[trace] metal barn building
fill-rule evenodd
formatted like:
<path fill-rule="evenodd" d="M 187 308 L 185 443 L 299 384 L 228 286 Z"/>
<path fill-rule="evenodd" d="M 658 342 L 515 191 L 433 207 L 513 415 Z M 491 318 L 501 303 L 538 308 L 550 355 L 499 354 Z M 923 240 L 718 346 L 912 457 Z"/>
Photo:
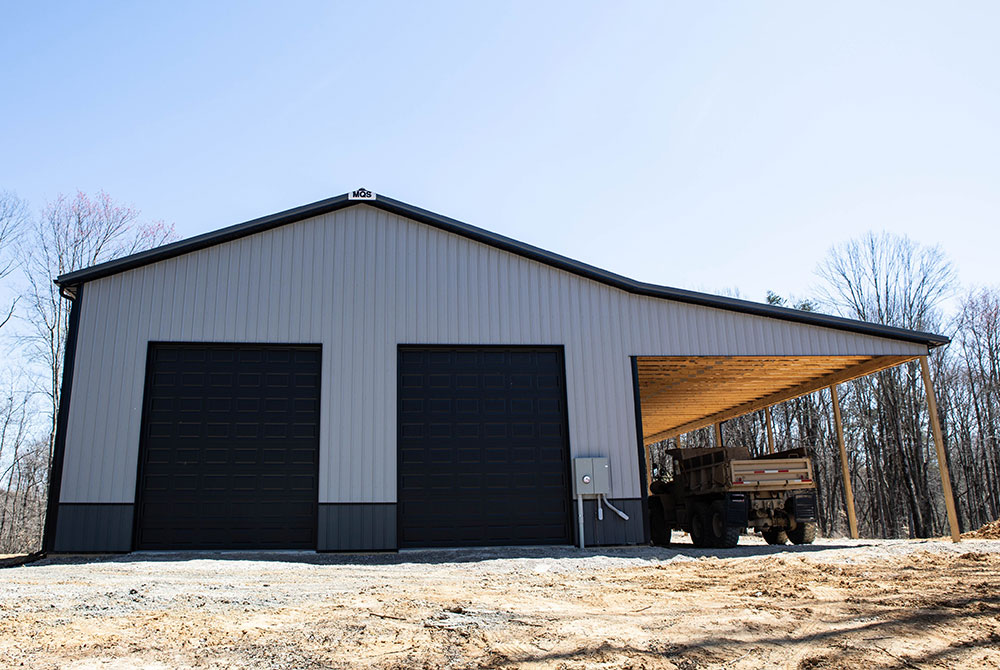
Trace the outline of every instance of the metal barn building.
<path fill-rule="evenodd" d="M 598 522 L 595 495 L 583 500 L 587 544 L 624 544 L 648 541 L 643 497 L 647 481 L 645 445 L 918 357 L 948 340 L 939 336 L 640 283 L 362 189 L 354 192 L 64 275 L 56 281 L 72 305 L 46 533 L 46 549 L 61 552 L 121 552 L 145 549 L 224 548 L 297 548 L 323 551 L 390 550 L 410 547 L 577 543 L 572 458 L 608 458 L 607 499 L 629 517 L 607 514 Z"/>

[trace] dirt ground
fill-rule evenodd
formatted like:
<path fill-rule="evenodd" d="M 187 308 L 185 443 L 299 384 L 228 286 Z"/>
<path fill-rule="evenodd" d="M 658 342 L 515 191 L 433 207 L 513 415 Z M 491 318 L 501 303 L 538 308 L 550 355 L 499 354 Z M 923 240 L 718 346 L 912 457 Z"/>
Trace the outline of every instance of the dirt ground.
<path fill-rule="evenodd" d="M 637 547 L 579 551 L 569 548 L 429 551 L 374 555 L 148 553 L 114 557 L 60 557 L 0 571 L 0 667 L 53 668 L 516 668 L 1000 668 L 1000 540 L 949 542 L 823 540 L 810 547 L 770 547 L 746 537 L 735 551 Z"/>

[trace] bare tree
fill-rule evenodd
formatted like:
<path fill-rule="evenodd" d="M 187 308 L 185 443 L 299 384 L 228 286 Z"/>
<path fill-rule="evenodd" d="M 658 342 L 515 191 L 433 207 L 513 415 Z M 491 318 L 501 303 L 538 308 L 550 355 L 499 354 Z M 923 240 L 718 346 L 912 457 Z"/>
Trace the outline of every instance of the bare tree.
<path fill-rule="evenodd" d="M 941 412 L 955 485 L 955 497 L 963 517 L 974 527 L 1000 517 L 1000 392 L 1000 289 L 983 288 L 969 293 L 963 300 L 956 321 L 955 354 L 941 365 L 937 376 L 946 382 Z"/>
<path fill-rule="evenodd" d="M 14 194 L 7 191 L 0 191 L 0 283 L 0 299 L 7 299 L 4 295 L 6 285 L 4 281 L 15 270 L 15 256 L 13 251 L 27 220 L 27 209 L 23 201 Z M 18 300 L 17 296 L 11 295 L 9 307 L 0 307 L 0 328 L 6 325 L 12 317 Z"/>
<path fill-rule="evenodd" d="M 14 553 L 33 550 L 38 535 L 33 531 L 39 526 L 33 516 L 41 509 L 31 492 L 39 489 L 32 464 L 38 461 L 39 452 L 44 453 L 32 439 L 34 408 L 31 402 L 31 393 L 24 390 L 23 384 L 19 383 L 24 376 L 13 370 L 7 370 L 5 375 L 3 390 L 0 394 L 0 553 Z"/>
<path fill-rule="evenodd" d="M 850 446 L 850 458 L 854 464 L 859 498 L 864 498 L 860 523 L 872 534 L 927 536 L 941 529 L 944 517 L 933 503 L 937 487 L 930 472 L 937 456 L 929 436 L 924 393 L 916 364 L 909 364 L 851 382 L 849 396 L 845 396 L 845 434 Z M 886 233 L 868 235 L 833 248 L 817 272 L 824 281 L 821 292 L 822 303 L 848 317 L 920 331 L 940 330 L 939 306 L 957 286 L 954 270 L 938 247 L 924 247 L 905 237 Z"/>
<path fill-rule="evenodd" d="M 906 237 L 887 233 L 876 234 L 871 232 L 860 239 L 847 242 L 833 248 L 817 272 L 823 282 L 820 293 L 821 302 L 847 316 L 870 322 L 922 331 L 936 324 L 936 312 L 943 300 L 953 294 L 957 281 L 954 269 L 939 247 L 925 247 Z"/>
<path fill-rule="evenodd" d="M 63 357 L 68 326 L 69 312 L 67 303 L 53 282 L 60 275 L 165 243 L 175 238 L 173 227 L 160 222 L 142 223 L 138 209 L 116 203 L 108 194 L 101 192 L 91 197 L 79 191 L 74 197 L 61 196 L 46 206 L 39 217 L 28 226 L 19 246 L 27 287 L 24 296 L 28 332 L 25 338 L 28 359 L 45 369 L 45 379 L 39 391 L 47 400 L 49 417 L 46 441 L 48 445 L 47 468 L 50 464 L 60 392 Z"/>

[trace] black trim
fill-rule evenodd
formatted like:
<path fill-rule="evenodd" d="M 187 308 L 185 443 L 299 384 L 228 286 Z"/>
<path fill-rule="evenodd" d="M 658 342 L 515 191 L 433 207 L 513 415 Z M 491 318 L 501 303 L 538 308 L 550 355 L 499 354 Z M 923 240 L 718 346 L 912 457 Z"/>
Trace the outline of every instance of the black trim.
<path fill-rule="evenodd" d="M 56 527 L 54 544 L 51 553 L 66 554 L 124 554 L 132 551 L 132 535 L 133 503 L 109 502 L 75 502 L 71 503 L 59 503 L 59 522 Z M 127 519 L 128 526 L 115 524 L 115 515 L 105 515 L 102 510 L 115 509 L 129 508 L 119 520 Z M 119 544 L 115 539 L 124 539 L 125 543 Z M 98 527 L 100 532 L 89 532 Z M 83 518 L 76 512 L 83 512 Z M 124 529 L 124 533 L 115 532 Z"/>
<path fill-rule="evenodd" d="M 52 551 L 54 546 L 65 451 L 66 435 L 80 319 L 80 306 L 83 296 L 83 286 L 80 285 L 71 304 L 67 337 L 64 350 L 63 375 L 61 383 L 60 400 L 57 416 L 52 462 L 49 474 L 49 486 L 46 517 L 43 535 L 43 551 Z"/>
<path fill-rule="evenodd" d="M 57 284 L 65 288 L 180 255 L 355 205 L 367 205 L 429 225 L 634 294 L 837 329 L 864 334 L 923 344 L 933 347 L 949 343 L 951 339 L 945 336 L 870 323 L 839 317 L 640 282 L 396 200 L 382 196 L 374 200 L 350 200 L 346 194 L 270 215 L 84 269 L 65 274 L 56 279 Z"/>
<path fill-rule="evenodd" d="M 597 517 L 598 498 L 584 498 L 584 531 L 586 547 L 643 545 L 643 508 L 647 507 L 646 502 L 639 498 L 607 498 L 608 502 L 624 512 L 630 517 L 625 521 L 606 507 L 601 521 Z"/>
<path fill-rule="evenodd" d="M 389 506 L 398 507 L 396 502 L 357 503 L 353 502 L 319 502 L 317 509 L 317 518 L 319 526 L 317 530 L 317 553 L 394 553 L 398 552 L 398 544 L 396 528 L 398 513 L 394 508 L 386 517 L 391 520 L 394 527 L 390 535 L 384 535 L 391 541 L 384 543 L 377 542 L 379 528 L 376 521 L 375 528 L 364 528 L 365 534 L 371 533 L 374 545 L 366 545 L 356 537 L 350 537 L 345 545 L 344 533 L 335 538 L 328 536 L 324 537 L 325 533 L 323 529 L 324 521 L 328 522 L 327 515 L 335 509 L 351 509 L 355 510 L 367 508 L 373 510 L 378 510 Z"/>
<path fill-rule="evenodd" d="M 401 378 L 403 346 L 397 344 L 396 368 L 395 372 L 396 392 L 396 438 L 395 442 L 396 462 L 396 508 L 395 512 L 396 518 L 396 543 L 397 551 L 401 547 L 402 535 L 402 518 L 399 492 L 401 487 L 402 457 L 400 446 L 402 442 L 402 424 L 401 419 L 403 406 L 401 388 Z"/>
<path fill-rule="evenodd" d="M 574 455 L 570 416 L 570 406 L 568 397 L 569 381 L 566 360 L 565 345 L 544 345 L 558 348 L 560 352 L 563 382 L 564 429 L 567 454 L 566 472 L 569 485 L 570 501 L 569 510 L 569 522 L 571 530 L 571 536 L 574 540 L 575 545 L 579 545 L 579 526 L 577 518 L 576 499 L 572 496 L 573 484 L 573 463 Z"/>
<path fill-rule="evenodd" d="M 633 385 L 633 392 L 634 410 L 638 451 L 639 471 L 640 479 L 639 486 L 641 493 L 640 499 L 643 503 L 641 507 L 643 520 L 643 543 L 648 544 L 651 540 L 651 532 L 648 506 L 645 502 L 649 496 L 649 492 L 646 487 L 647 478 L 646 455 L 646 449 L 643 438 L 642 417 L 640 398 L 639 376 L 636 356 L 630 356 Z"/>
<path fill-rule="evenodd" d="M 231 226 L 106 262 L 59 276 L 55 281 L 59 286 L 71 286 L 139 267 L 254 234 L 361 203 L 356 201 L 348 201 L 346 194 Z M 363 201 L 369 205 L 374 201 Z"/>

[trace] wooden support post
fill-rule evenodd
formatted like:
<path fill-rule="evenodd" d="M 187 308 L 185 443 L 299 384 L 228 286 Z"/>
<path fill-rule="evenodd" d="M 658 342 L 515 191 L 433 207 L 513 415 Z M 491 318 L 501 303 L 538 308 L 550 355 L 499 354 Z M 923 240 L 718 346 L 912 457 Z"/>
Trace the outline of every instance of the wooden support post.
<path fill-rule="evenodd" d="M 831 392 L 835 423 L 836 435 L 840 453 L 845 499 L 847 509 L 850 534 L 852 539 L 858 539 L 858 532 L 853 493 L 850 476 L 846 448 L 843 432 L 840 405 L 836 385 L 829 386 Z"/>
<path fill-rule="evenodd" d="M 933 432 L 943 492 L 952 541 L 960 542 L 960 532 L 946 457 L 937 408 L 935 395 L 932 383 L 927 356 L 920 356 L 921 371 L 925 388 L 929 413 L 929 419 Z"/>
<path fill-rule="evenodd" d="M 721 423 L 714 423 L 714 428 L 715 446 L 719 447 L 723 446 L 722 436 L 721 429 Z"/>
<path fill-rule="evenodd" d="M 650 448 L 647 444 L 644 448 L 646 467 L 646 483 L 647 487 L 646 491 L 648 492 L 653 479 L 653 475 L 651 457 Z M 645 498 L 643 496 L 643 501 Z"/>
<path fill-rule="evenodd" d="M 767 433 L 768 453 L 773 455 L 775 452 L 775 445 L 773 427 L 771 412 L 769 407 L 765 407 L 766 429 Z"/>

